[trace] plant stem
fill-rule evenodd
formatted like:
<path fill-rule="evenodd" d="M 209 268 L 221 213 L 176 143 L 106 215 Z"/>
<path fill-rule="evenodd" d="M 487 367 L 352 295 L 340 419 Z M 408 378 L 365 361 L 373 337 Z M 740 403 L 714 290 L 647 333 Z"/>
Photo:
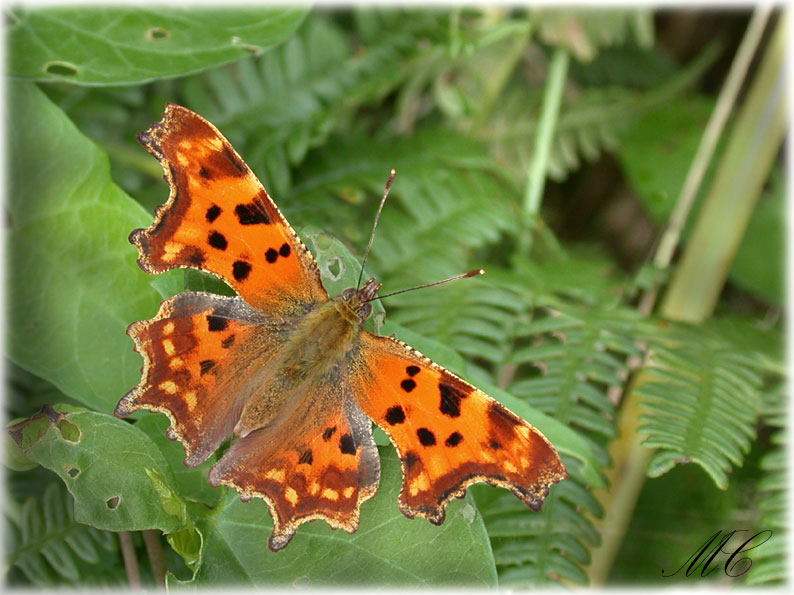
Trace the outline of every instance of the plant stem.
<path fill-rule="evenodd" d="M 745 78 L 752 59 L 755 54 L 766 24 L 771 13 L 771 6 L 757 8 L 753 15 L 737 52 L 690 167 L 678 198 L 661 238 L 653 260 L 655 266 L 666 270 L 669 266 L 706 171 L 729 116 L 733 109 L 738 93 Z M 639 309 L 643 314 L 650 314 L 656 301 L 657 290 L 648 290 L 641 298 Z"/>
<path fill-rule="evenodd" d="M 786 33 L 786 13 L 782 12 L 748 93 L 737 115 L 735 125 L 684 253 L 676 269 L 661 306 L 661 313 L 670 319 L 699 323 L 710 315 L 714 308 L 754 208 L 780 148 L 787 126 L 785 60 L 787 42 Z"/>
<path fill-rule="evenodd" d="M 131 536 L 130 531 L 120 531 L 118 535 L 124 563 L 128 583 L 131 590 L 137 590 L 141 588 L 140 573 L 137 558 Z"/>
<path fill-rule="evenodd" d="M 715 247 L 740 241 L 750 212 L 761 189 L 760 182 L 751 187 L 734 178 L 736 174 L 745 174 L 757 166 L 756 179 L 766 180 L 772 161 L 770 155 L 776 155 L 785 127 L 785 117 L 781 117 L 777 109 L 785 43 L 783 33 L 784 17 L 780 18 L 777 29 L 764 54 L 761 66 L 737 118 L 729 146 L 721 160 L 720 167 L 681 265 L 688 258 L 701 265 L 707 252 L 706 246 L 695 243 L 695 234 L 702 234 L 703 241 Z M 593 494 L 605 509 L 604 519 L 598 522 L 603 542 L 594 552 L 589 574 L 592 586 L 601 586 L 605 583 L 628 528 L 645 479 L 647 464 L 654 451 L 641 445 L 638 387 L 645 381 L 641 369 L 628 385 L 617 422 L 619 439 L 610 444 L 609 453 L 614 465 L 606 474 L 612 489 Z M 725 276 L 704 273 L 702 267 L 697 269 L 710 285 L 684 284 L 679 269 L 672 279 L 662 310 L 669 319 L 701 322 L 711 315 Z M 728 111 L 713 115 L 704 135 L 719 134 L 730 111 L 752 55 L 761 38 L 759 29 L 769 16 L 762 7 L 753 17 L 725 84 L 717 109 Z M 675 210 L 675 216 L 681 219 L 670 226 L 676 227 L 665 240 L 666 246 L 660 245 L 654 261 L 663 268 L 669 265 L 673 253 L 708 161 L 718 138 L 704 138 L 692 165 Z M 722 196 L 734 197 L 735 193 L 720 180 L 721 171 L 742 194 L 742 206 L 738 208 L 719 202 Z M 638 306 L 646 315 L 652 311 L 657 295 L 653 292 Z M 725 275 L 734 253 L 728 245 L 721 252 Z M 669 307 L 669 295 L 681 296 L 680 302 L 691 310 Z M 726 238 L 726 226 L 733 230 L 740 226 L 741 231 Z M 707 207 L 713 200 L 720 208 Z M 755 138 L 757 142 L 746 142 L 745 138 Z"/>
<path fill-rule="evenodd" d="M 153 573 L 156 584 L 160 587 L 165 587 L 165 580 L 166 568 L 163 556 L 163 552 L 158 530 L 144 530 L 142 533 L 144 542 Z"/>
<path fill-rule="evenodd" d="M 521 235 L 525 238 L 524 243 L 520 248 L 524 256 L 528 256 L 531 240 L 541 203 L 552 145 L 570 60 L 567 50 L 558 46 L 554 51 L 550 63 L 547 81 L 545 86 L 541 114 L 532 156 L 529 167 L 527 183 L 525 191 L 523 208 L 530 226 L 529 233 Z"/>

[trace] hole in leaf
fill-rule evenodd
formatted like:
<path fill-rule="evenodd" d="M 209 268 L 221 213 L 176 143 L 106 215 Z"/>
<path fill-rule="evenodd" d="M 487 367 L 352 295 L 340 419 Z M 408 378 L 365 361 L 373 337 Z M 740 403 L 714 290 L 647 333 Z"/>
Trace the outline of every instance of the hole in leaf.
<path fill-rule="evenodd" d="M 334 281 L 338 280 L 341 276 L 344 271 L 344 267 L 342 262 L 340 258 L 335 256 L 329 259 L 326 264 L 326 270 L 330 279 Z"/>
<path fill-rule="evenodd" d="M 158 27 L 152 27 L 146 31 L 146 36 L 149 41 L 157 41 L 164 40 L 170 37 L 170 32 L 162 28 Z"/>
<path fill-rule="evenodd" d="M 64 419 L 60 419 L 56 424 L 56 426 L 63 439 L 69 442 L 78 443 L 81 437 L 81 430 L 74 424 Z"/>
<path fill-rule="evenodd" d="M 78 68 L 71 63 L 59 61 L 52 61 L 45 64 L 44 71 L 48 74 L 59 76 L 72 77 L 78 74 Z"/>
<path fill-rule="evenodd" d="M 106 504 L 109 510 L 116 510 L 120 502 L 120 496 L 113 496 L 106 501 Z"/>
<path fill-rule="evenodd" d="M 73 467 L 65 467 L 65 471 L 69 477 L 73 479 L 77 477 L 81 472 L 81 470 L 77 468 Z"/>

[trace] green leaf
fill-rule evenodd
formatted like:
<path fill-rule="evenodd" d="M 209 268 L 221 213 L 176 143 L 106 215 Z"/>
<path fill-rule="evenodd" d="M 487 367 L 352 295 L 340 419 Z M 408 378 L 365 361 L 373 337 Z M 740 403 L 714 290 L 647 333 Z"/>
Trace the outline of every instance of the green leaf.
<path fill-rule="evenodd" d="M 193 7 L 175 8 L 114 7 L 47 7 L 10 9 L 11 25 L 8 32 L 9 52 L 9 73 L 14 77 L 40 81 L 64 81 L 84 85 L 133 84 L 164 77 L 176 77 L 263 52 L 292 35 L 307 10 L 303 7 L 268 9 L 210 9 Z"/>
<path fill-rule="evenodd" d="M 665 328 L 655 325 L 647 330 L 651 354 L 643 369 L 635 391 L 641 398 L 640 433 L 644 435 L 643 446 L 657 449 L 646 467 L 649 477 L 661 476 L 678 464 L 692 462 L 701 466 L 719 488 L 726 489 L 729 483 L 728 472 L 732 466 L 740 467 L 755 438 L 755 427 L 761 406 L 762 382 L 758 358 L 741 344 L 732 342 L 729 334 L 719 334 L 720 325 L 700 326 L 666 323 Z"/>
<path fill-rule="evenodd" d="M 153 414 L 147 414 L 135 423 L 135 428 L 143 432 L 162 453 L 168 463 L 180 495 L 186 499 L 197 501 L 209 505 L 217 504 L 220 494 L 219 490 L 212 488 L 207 482 L 207 475 L 209 468 L 217 461 L 217 455 L 211 455 L 207 461 L 196 467 L 191 468 L 184 466 L 185 452 L 181 442 L 166 439 L 165 433 L 170 424 L 169 420 L 165 415 Z"/>
<path fill-rule="evenodd" d="M 140 271 L 136 263 L 136 249 L 126 241 L 131 229 L 148 226 L 152 218 L 112 182 L 106 156 L 76 129 L 63 113 L 31 83 L 12 83 L 8 86 L 10 146 L 8 209 L 11 228 L 7 234 L 9 262 L 8 284 L 15 289 L 8 294 L 9 354 L 17 364 L 54 384 L 65 394 L 97 410 L 111 411 L 120 397 L 138 382 L 141 361 L 124 331 L 132 321 L 148 318 L 155 313 L 161 297 L 150 285 L 151 277 Z"/>
<path fill-rule="evenodd" d="M 651 110 L 632 126 L 622 139 L 618 155 L 623 169 L 631 186 L 649 213 L 657 223 L 664 223 L 672 211 L 714 104 L 713 99 L 702 96 L 694 95 L 671 100 Z M 702 186 L 707 186 L 709 179 L 707 175 Z"/>
<path fill-rule="evenodd" d="M 277 553 L 270 552 L 266 544 L 273 526 L 265 502 L 257 499 L 242 504 L 234 491 L 228 490 L 218 508 L 196 521 L 203 538 L 203 561 L 190 584 L 203 585 L 239 584 L 253 586 L 278 584 L 295 586 L 364 585 L 420 586 L 461 585 L 472 587 L 495 586 L 496 576 L 489 544 L 481 518 L 469 497 L 451 502 L 447 507 L 446 521 L 440 526 L 435 526 L 420 518 L 409 520 L 398 511 L 397 502 L 401 481 L 399 461 L 390 449 L 381 449 L 382 474 L 380 487 L 375 498 L 363 504 L 359 531 L 351 535 L 331 529 L 322 521 L 302 525 L 288 547 Z"/>
<path fill-rule="evenodd" d="M 46 406 L 42 412 L 11 428 L 10 432 L 19 448 L 31 459 L 59 475 L 74 498 L 74 514 L 77 521 L 99 528 L 113 531 L 159 529 L 167 533 L 180 528 L 183 524 L 178 515 L 169 514 L 160 504 L 158 499 L 163 486 L 168 486 L 173 500 L 175 480 L 162 454 L 146 435 L 131 424 L 104 414 L 83 410 L 60 412 Z M 147 476 L 147 470 L 156 472 L 160 484 L 157 490 Z M 74 408 L 58 407 L 62 411 Z"/>

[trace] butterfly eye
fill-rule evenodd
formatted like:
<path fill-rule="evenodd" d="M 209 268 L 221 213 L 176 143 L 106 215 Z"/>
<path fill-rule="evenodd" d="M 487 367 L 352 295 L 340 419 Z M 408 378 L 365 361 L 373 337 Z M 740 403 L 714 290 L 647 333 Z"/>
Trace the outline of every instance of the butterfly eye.
<path fill-rule="evenodd" d="M 358 314 L 362 322 L 366 320 L 370 316 L 371 312 L 371 303 L 366 303 L 361 306 Z"/>
<path fill-rule="evenodd" d="M 342 292 L 342 297 L 347 300 L 351 298 L 356 293 L 356 289 L 354 288 L 348 288 Z"/>

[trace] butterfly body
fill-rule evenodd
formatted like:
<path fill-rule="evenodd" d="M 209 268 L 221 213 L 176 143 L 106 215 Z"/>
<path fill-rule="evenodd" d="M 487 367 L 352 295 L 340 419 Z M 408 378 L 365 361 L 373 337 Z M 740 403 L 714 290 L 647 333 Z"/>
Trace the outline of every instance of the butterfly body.
<path fill-rule="evenodd" d="M 395 338 L 374 335 L 362 328 L 380 285 L 372 279 L 331 299 L 323 287 L 316 263 L 253 174 L 221 134 L 198 114 L 169 103 L 162 120 L 139 135 L 140 142 L 162 163 L 171 191 L 167 204 L 157 208 L 152 226 L 132 232 L 130 239 L 140 252 L 139 264 L 145 272 L 156 273 L 179 267 L 195 268 L 218 276 L 237 292 L 235 298 L 189 291 L 165 300 L 154 318 L 134 323 L 127 329 L 144 361 L 140 384 L 121 399 L 114 413 L 122 418 L 141 408 L 167 415 L 172 423 L 166 435 L 183 443 L 188 467 L 202 463 L 231 435 L 235 440 L 209 472 L 209 483 L 235 488 L 244 500 L 256 496 L 268 502 L 275 525 L 268 545 L 275 551 L 287 545 L 301 523 L 319 518 L 350 533 L 358 529 L 360 505 L 376 493 L 381 468 L 372 434 L 372 422 L 381 427 L 396 447 L 402 463 L 403 486 L 398 503 L 403 514 L 442 523 L 446 502 L 464 494 L 467 486 L 479 480 L 509 489 L 532 509 L 538 510 L 551 484 L 568 476 L 553 446 L 541 433 L 490 397 Z"/>
<path fill-rule="evenodd" d="M 235 427 L 235 434 L 241 436 L 273 422 L 277 413 L 283 417 L 294 408 L 289 405 L 304 402 L 303 396 L 312 388 L 312 381 L 319 379 L 322 384 L 336 386 L 343 382 L 350 370 L 361 368 L 357 356 L 359 350 L 358 339 L 371 308 L 367 301 L 373 297 L 380 285 L 371 280 L 360 289 L 350 288 L 334 299 L 323 302 L 283 323 L 276 333 L 283 338 L 275 355 L 269 358 L 252 358 L 251 368 L 268 371 L 264 374 L 260 373 L 256 388 L 247 402 Z M 322 402 L 322 393 L 319 398 L 306 398 L 309 411 L 302 410 L 299 415 L 310 416 L 313 411 L 327 409 L 334 404 Z M 273 343 L 273 329 L 262 325 L 260 342 L 266 345 Z M 278 421 L 283 424 L 290 423 L 283 419 Z"/>

